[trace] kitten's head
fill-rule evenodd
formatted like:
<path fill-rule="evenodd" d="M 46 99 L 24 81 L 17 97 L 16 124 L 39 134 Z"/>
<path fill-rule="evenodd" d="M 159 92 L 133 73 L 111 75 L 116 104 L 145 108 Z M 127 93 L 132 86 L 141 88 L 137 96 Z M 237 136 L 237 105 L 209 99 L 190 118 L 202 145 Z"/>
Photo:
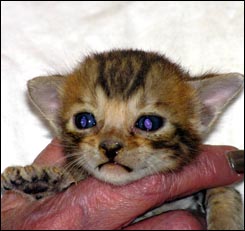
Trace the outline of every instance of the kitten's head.
<path fill-rule="evenodd" d="M 163 56 L 149 52 L 126 50 L 122 50 L 91 55 L 71 73 L 64 76 L 37 77 L 27 83 L 31 99 L 49 121 L 63 143 L 69 166 L 76 171 L 82 168 L 101 180 L 116 184 L 124 184 L 154 173 L 172 171 L 178 169 L 191 161 L 197 154 L 199 144 L 203 135 L 213 123 L 226 104 L 239 92 L 243 84 L 243 76 L 235 73 L 219 75 L 211 74 L 196 78 L 192 78 L 178 66 L 172 63 Z"/>

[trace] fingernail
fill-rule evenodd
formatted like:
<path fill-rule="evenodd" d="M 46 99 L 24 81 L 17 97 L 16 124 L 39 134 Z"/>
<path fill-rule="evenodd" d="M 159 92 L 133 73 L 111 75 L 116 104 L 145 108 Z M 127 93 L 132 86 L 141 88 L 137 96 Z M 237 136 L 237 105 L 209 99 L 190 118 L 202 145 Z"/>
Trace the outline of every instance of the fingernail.
<path fill-rule="evenodd" d="M 244 150 L 234 150 L 236 151 L 231 151 L 227 153 L 229 163 L 232 168 L 233 169 L 238 173 L 244 173 Z"/>

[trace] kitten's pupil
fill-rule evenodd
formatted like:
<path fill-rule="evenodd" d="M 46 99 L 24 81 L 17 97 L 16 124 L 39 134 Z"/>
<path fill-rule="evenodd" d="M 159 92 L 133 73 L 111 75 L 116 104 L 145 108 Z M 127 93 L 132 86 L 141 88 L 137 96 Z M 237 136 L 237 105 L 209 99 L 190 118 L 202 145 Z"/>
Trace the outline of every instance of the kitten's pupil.
<path fill-rule="evenodd" d="M 151 130 L 152 128 L 152 123 L 150 119 L 148 117 L 146 120 L 145 118 L 144 125 L 147 129 L 147 130 Z"/>
<path fill-rule="evenodd" d="M 163 122 L 164 122 L 163 118 L 159 116 L 147 115 L 139 118 L 134 126 L 144 131 L 153 131 L 157 130 L 163 126 Z"/>
<path fill-rule="evenodd" d="M 81 125 L 84 129 L 85 128 L 87 124 L 87 120 L 85 116 L 84 115 L 81 119 Z"/>
<path fill-rule="evenodd" d="M 75 115 L 74 122 L 77 128 L 80 129 L 85 129 L 90 128 L 96 125 L 96 121 L 93 114 L 86 112 L 81 112 L 83 113 L 79 113 Z"/>

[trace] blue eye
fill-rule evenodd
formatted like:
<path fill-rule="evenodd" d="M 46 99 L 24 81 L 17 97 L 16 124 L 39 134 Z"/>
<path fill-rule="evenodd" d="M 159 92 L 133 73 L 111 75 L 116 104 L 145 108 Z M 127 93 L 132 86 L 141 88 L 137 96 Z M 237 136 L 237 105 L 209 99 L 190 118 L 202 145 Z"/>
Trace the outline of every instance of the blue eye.
<path fill-rule="evenodd" d="M 134 126 L 142 130 L 147 131 L 154 131 L 158 129 L 163 126 L 164 120 L 162 117 L 151 115 L 147 115 L 139 118 Z"/>
<path fill-rule="evenodd" d="M 85 112 L 81 113 L 79 113 L 75 115 L 74 120 L 75 124 L 78 129 L 85 129 L 90 128 L 96 125 L 96 121 L 93 114 Z"/>

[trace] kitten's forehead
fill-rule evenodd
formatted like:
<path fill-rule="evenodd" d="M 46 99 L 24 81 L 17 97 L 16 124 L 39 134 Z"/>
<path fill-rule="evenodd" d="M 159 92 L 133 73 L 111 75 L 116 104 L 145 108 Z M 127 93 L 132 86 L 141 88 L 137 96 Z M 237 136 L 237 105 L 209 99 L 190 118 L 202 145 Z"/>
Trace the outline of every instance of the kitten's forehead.
<path fill-rule="evenodd" d="M 94 108 L 100 108 L 104 111 L 116 112 L 118 119 L 118 124 L 121 119 L 123 108 L 127 108 L 127 110 L 136 114 L 140 110 L 148 107 L 150 112 L 154 112 L 155 108 L 169 105 L 169 111 L 179 109 L 182 113 L 179 120 L 187 120 L 188 114 L 192 109 L 188 109 L 188 104 L 182 102 L 190 102 L 192 96 L 190 88 L 182 79 L 186 76 L 177 65 L 170 62 L 163 56 L 153 53 L 148 53 L 140 51 L 132 51 L 115 51 L 106 53 L 96 54 L 87 58 L 79 67 L 75 72 L 68 76 L 64 89 L 65 94 L 63 100 L 64 104 L 63 111 L 64 113 L 68 112 L 66 118 L 70 117 L 69 113 L 71 107 L 78 103 L 90 105 Z M 178 115 L 173 111 L 177 120 Z M 124 115 L 129 117 L 131 115 Z"/>
<path fill-rule="evenodd" d="M 154 81 L 156 85 L 162 80 L 170 75 L 181 77 L 182 73 L 177 65 L 172 63 L 163 56 L 161 56 L 152 52 L 148 52 L 125 50 L 127 51 L 115 51 L 98 54 L 87 58 L 83 64 L 83 65 L 88 67 L 95 63 L 96 63 L 97 75 L 95 83 L 100 86 L 101 86 L 105 93 L 108 98 L 120 98 L 124 100 L 129 99 L 133 95 L 141 88 L 145 88 L 149 83 L 149 79 L 151 86 Z"/>

